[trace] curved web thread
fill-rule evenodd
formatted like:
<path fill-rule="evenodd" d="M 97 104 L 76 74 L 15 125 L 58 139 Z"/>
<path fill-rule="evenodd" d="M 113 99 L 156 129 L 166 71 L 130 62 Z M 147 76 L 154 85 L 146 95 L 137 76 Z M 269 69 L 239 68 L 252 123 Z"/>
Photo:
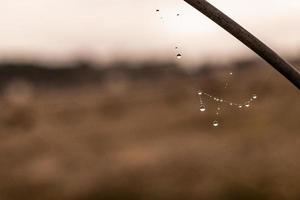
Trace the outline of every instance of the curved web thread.
<path fill-rule="evenodd" d="M 203 91 L 199 91 L 198 93 L 200 104 L 200 110 L 201 112 L 205 112 L 206 111 L 206 107 L 203 99 L 205 98 L 209 100 L 214 101 L 217 105 L 215 116 L 215 118 L 212 124 L 214 127 L 218 127 L 220 124 L 219 120 L 222 110 L 222 106 L 228 106 L 233 107 L 239 109 L 245 108 L 249 108 L 254 101 L 257 100 L 258 96 L 255 94 L 253 94 L 251 98 L 248 99 L 248 100 L 241 103 L 239 103 L 227 100 L 220 97 L 214 96 L 210 94 Z M 224 90 L 227 90 L 229 86 L 229 80 L 227 80 L 224 87 Z M 233 73 L 231 72 L 229 74 L 231 78 L 233 75 Z"/>

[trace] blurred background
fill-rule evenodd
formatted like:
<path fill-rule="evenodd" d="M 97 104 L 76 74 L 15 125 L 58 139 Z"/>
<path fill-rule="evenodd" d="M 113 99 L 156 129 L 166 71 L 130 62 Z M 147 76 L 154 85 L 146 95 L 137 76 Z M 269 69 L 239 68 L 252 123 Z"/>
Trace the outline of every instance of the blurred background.
<path fill-rule="evenodd" d="M 261 200 L 298 200 L 300 196 L 300 158 L 300 100 L 299 91 L 271 67 L 226 32 L 181 0 L 89 0 L 29 0 L 25 1 L 9 0 L 0 0 L 0 167 L 0 200 L 7 200 L 106 200 L 123 199 L 146 200 L 154 199 Z M 296 0 L 281 1 L 277 0 L 210 0 L 213 4 L 247 28 L 293 64 L 300 70 L 300 2 Z M 222 99 L 239 103 L 245 102 L 255 94 L 259 97 L 249 107 L 240 109 L 203 98 L 206 110 L 200 113 L 199 90 Z M 215 128 L 212 123 L 217 118 L 219 125 Z M 218 106 L 220 115 L 216 116 Z"/>

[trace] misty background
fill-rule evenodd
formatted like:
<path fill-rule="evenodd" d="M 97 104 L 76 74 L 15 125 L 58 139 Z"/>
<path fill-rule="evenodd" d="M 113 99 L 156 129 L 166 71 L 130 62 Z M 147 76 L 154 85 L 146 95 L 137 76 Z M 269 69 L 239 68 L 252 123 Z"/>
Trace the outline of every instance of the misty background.
<path fill-rule="evenodd" d="M 134 61 L 147 60 L 175 60 L 174 46 L 178 46 L 180 52 L 184 55 L 182 64 L 193 64 L 205 61 L 226 60 L 243 56 L 254 56 L 254 54 L 235 39 L 182 0 L 112 0 L 108 1 L 100 0 L 92 0 L 88 1 L 80 0 L 29 0 L 25 1 L 11 0 L 0 0 L 0 29 L 1 33 L 0 44 L 0 59 L 20 59 L 39 60 L 53 62 L 69 61 L 79 56 L 99 62 L 109 62 L 116 59 Z M 296 0 L 281 1 L 277 0 L 254 0 L 250 1 L 228 0 L 211 0 L 210 2 L 219 8 L 279 52 L 287 56 L 296 56 L 300 50 L 300 28 L 299 24 L 300 18 L 300 2 Z M 157 8 L 160 12 L 156 13 Z"/>

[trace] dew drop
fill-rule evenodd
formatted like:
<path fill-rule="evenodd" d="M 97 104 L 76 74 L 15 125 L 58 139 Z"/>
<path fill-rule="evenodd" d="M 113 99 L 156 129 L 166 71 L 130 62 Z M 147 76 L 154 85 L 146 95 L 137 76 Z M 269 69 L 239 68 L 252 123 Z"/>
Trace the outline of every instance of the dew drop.
<path fill-rule="evenodd" d="M 252 97 L 252 99 L 257 99 L 257 95 L 255 93 Z"/>
<path fill-rule="evenodd" d="M 219 111 L 222 109 L 219 107 L 216 109 Z"/>
<path fill-rule="evenodd" d="M 248 103 L 244 106 L 248 108 L 250 107 L 250 104 Z"/>
<path fill-rule="evenodd" d="M 231 75 L 233 75 L 233 72 L 228 73 Z"/>
<path fill-rule="evenodd" d="M 230 103 L 230 106 L 233 106 L 233 103 Z"/>
<path fill-rule="evenodd" d="M 199 91 L 198 95 L 202 95 L 204 93 L 200 92 Z"/>
<path fill-rule="evenodd" d="M 241 108 L 244 106 L 240 105 L 237 107 Z"/>
<path fill-rule="evenodd" d="M 214 128 L 215 127 L 218 127 L 219 126 L 219 122 L 215 120 L 213 123 Z"/>
<path fill-rule="evenodd" d="M 200 111 L 203 112 L 207 111 L 206 110 L 205 106 L 203 105 L 200 106 Z"/>
<path fill-rule="evenodd" d="M 182 55 L 181 54 L 177 54 L 177 59 L 181 59 L 182 57 Z"/>

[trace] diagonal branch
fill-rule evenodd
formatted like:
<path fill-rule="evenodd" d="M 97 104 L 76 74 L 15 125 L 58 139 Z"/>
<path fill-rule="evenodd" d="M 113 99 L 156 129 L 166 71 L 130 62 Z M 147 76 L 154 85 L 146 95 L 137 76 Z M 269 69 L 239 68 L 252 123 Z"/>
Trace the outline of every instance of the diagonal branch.
<path fill-rule="evenodd" d="M 271 65 L 284 76 L 300 90 L 300 72 L 294 67 L 282 58 L 275 52 L 270 48 L 249 32 L 229 17 L 205 0 L 183 0 L 185 1 L 212 20 L 220 26 L 230 33 L 239 40 L 261 57 Z"/>

